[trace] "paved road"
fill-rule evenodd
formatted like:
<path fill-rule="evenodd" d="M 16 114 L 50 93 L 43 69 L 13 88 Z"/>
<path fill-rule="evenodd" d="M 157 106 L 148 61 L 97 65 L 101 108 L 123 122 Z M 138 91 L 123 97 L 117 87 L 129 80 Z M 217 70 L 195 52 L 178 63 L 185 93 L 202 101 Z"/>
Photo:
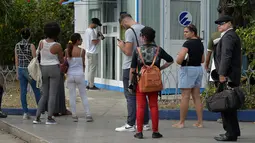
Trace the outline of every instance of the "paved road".
<path fill-rule="evenodd" d="M 0 130 L 0 143 L 25 143 L 27 142 L 23 141 L 16 137 L 12 135 Z"/>
<path fill-rule="evenodd" d="M 143 143 L 214 143 L 216 142 L 213 137 L 223 132 L 222 125 L 218 123 L 214 122 L 204 122 L 204 128 L 200 129 L 192 127 L 193 121 L 186 121 L 186 128 L 182 129 L 175 129 L 170 126 L 177 121 L 170 121 L 164 120 L 160 121 L 159 127 L 160 131 L 165 137 L 161 139 L 151 139 L 151 131 L 144 132 L 145 140 L 140 140 L 133 138 L 134 132 L 115 132 L 114 130 L 116 126 L 124 125 L 122 124 L 125 123 L 126 115 L 126 104 L 124 99 L 122 93 L 113 92 L 109 91 L 103 91 L 97 92 L 93 91 L 88 92 L 89 100 L 91 108 L 95 121 L 92 123 L 86 123 L 84 115 L 84 111 L 80 102 L 77 106 L 78 115 L 80 118 L 78 123 L 73 122 L 70 116 L 58 117 L 56 119 L 58 123 L 57 125 L 47 125 L 43 124 L 39 125 L 33 125 L 31 120 L 23 121 L 21 116 L 10 116 L 6 119 L 3 120 L 10 124 L 48 141 L 52 143 L 138 143 L 136 142 Z M 254 134 L 255 128 L 255 124 L 251 123 L 240 123 L 242 135 L 238 142 L 245 143 L 255 143 L 255 138 Z"/>

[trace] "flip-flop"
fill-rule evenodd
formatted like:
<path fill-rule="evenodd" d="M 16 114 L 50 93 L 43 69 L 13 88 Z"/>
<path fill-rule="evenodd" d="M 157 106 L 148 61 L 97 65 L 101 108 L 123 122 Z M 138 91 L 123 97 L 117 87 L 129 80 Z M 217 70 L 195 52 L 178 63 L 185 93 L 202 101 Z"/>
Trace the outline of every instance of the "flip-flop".
<path fill-rule="evenodd" d="M 203 124 L 202 124 L 197 123 L 193 124 L 193 126 L 199 128 L 203 128 Z"/>
<path fill-rule="evenodd" d="M 177 123 L 178 124 L 173 124 L 172 127 L 180 129 L 185 127 L 183 126 L 185 125 L 181 125 Z"/>

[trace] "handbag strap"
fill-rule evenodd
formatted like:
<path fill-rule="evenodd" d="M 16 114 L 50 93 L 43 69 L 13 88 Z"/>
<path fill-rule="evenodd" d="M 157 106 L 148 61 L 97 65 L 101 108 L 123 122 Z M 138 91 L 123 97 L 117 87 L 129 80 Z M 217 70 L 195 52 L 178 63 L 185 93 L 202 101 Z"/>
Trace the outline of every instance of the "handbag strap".
<path fill-rule="evenodd" d="M 38 54 L 36 51 L 37 54 L 36 55 L 37 58 L 38 56 L 39 55 L 41 50 L 43 47 L 43 40 L 40 40 L 37 50 L 39 50 Z"/>
<path fill-rule="evenodd" d="M 143 65 L 148 67 L 145 63 L 144 61 L 144 57 L 143 59 L 141 52 L 141 48 L 139 47 L 137 47 L 137 49 L 139 56 L 142 61 L 142 63 L 145 64 Z M 157 57 L 159 53 L 159 47 L 157 47 L 157 50 L 152 62 L 152 63 L 149 67 L 152 67 L 155 63 Z"/>
<path fill-rule="evenodd" d="M 131 27 L 130 29 L 132 30 L 135 36 L 137 44 L 137 47 L 139 47 L 139 44 L 137 36 L 135 30 Z"/>

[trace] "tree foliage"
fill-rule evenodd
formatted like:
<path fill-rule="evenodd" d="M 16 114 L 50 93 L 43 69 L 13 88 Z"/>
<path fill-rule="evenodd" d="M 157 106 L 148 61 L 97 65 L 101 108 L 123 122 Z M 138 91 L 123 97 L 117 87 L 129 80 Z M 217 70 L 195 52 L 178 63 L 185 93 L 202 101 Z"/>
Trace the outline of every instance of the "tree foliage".
<path fill-rule="evenodd" d="M 69 37 L 73 32 L 74 27 L 73 22 L 74 18 L 73 5 L 63 6 L 58 4 L 58 0 L 42 0 L 38 1 L 36 0 L 32 0 L 29 2 L 22 0 L 1 0 L 0 5 L 0 17 L 1 15 L 0 24 L 0 46 L 1 50 L 0 55 L 0 65 L 9 65 L 14 63 L 14 48 L 15 44 L 21 40 L 20 36 L 20 32 L 22 28 L 27 27 L 31 29 L 32 35 L 30 41 L 36 45 L 38 44 L 39 40 L 44 37 L 43 28 L 45 23 L 52 21 L 58 22 L 61 28 L 61 33 L 58 40 L 64 48 L 69 38 Z"/>

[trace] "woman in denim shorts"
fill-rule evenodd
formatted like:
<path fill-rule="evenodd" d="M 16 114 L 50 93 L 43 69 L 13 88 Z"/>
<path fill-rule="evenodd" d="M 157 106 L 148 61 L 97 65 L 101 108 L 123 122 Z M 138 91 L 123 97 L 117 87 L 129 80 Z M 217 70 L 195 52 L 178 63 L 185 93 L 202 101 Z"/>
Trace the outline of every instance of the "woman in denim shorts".
<path fill-rule="evenodd" d="M 193 124 L 194 127 L 196 127 L 203 128 L 202 119 L 203 106 L 200 97 L 200 89 L 202 82 L 203 73 L 203 69 L 201 65 L 204 61 L 204 48 L 200 38 L 197 35 L 197 28 L 193 25 L 191 24 L 184 28 L 184 36 L 187 40 L 183 45 L 183 47 L 179 53 L 176 62 L 181 66 L 179 74 L 179 88 L 181 88 L 182 96 L 180 108 L 180 121 L 172 126 L 172 127 L 179 128 L 183 128 L 187 112 L 188 112 L 188 109 L 190 97 L 191 94 L 194 102 L 198 119 L 197 123 Z"/>

